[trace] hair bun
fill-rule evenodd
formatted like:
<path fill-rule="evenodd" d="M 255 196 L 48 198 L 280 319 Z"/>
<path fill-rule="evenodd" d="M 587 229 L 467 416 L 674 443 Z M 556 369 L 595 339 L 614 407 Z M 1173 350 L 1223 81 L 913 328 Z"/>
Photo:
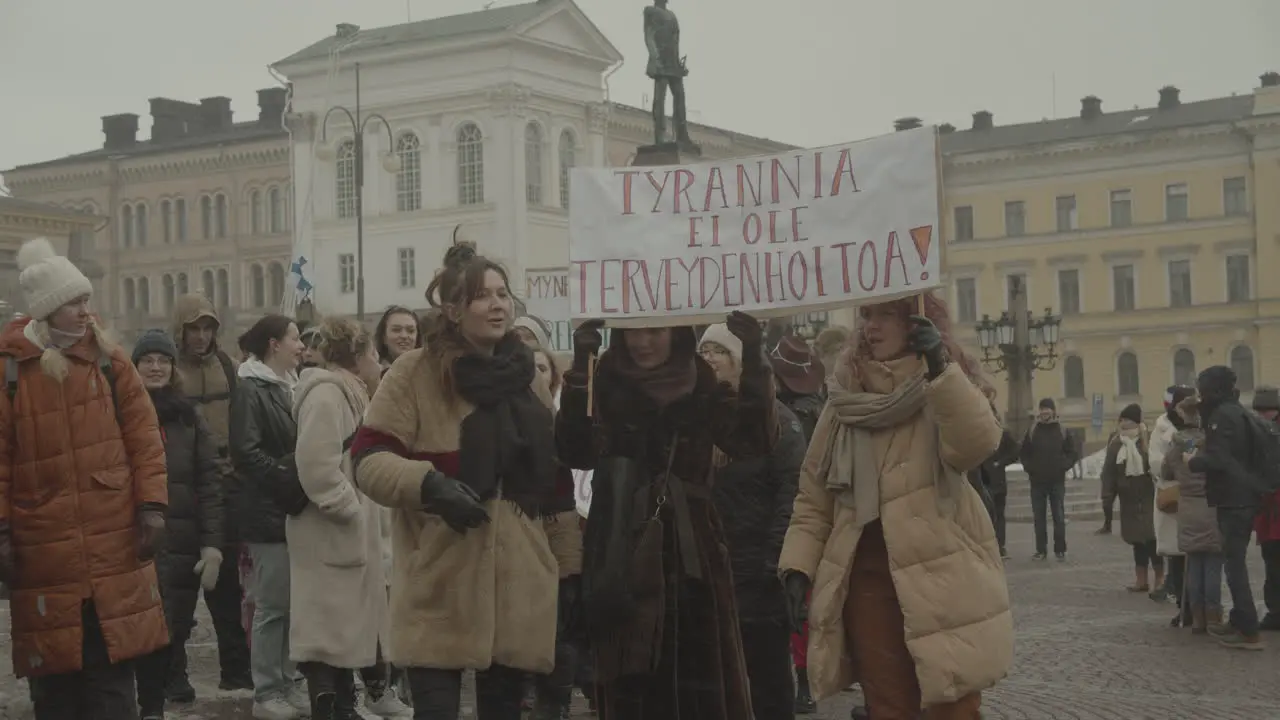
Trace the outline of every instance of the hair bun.
<path fill-rule="evenodd" d="M 466 241 L 459 241 L 448 248 L 444 256 L 444 266 L 450 268 L 464 266 L 477 256 L 477 251 L 476 247 L 473 243 Z"/>

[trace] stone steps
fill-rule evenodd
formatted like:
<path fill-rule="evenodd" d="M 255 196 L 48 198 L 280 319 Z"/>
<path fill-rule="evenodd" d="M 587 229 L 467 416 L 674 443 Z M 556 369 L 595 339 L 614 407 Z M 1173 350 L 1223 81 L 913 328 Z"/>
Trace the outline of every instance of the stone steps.
<path fill-rule="evenodd" d="M 1077 480 L 1067 478 L 1065 491 L 1064 506 L 1067 521 L 1088 521 L 1101 520 L 1103 516 L 1103 504 L 1100 499 L 1101 483 L 1098 478 L 1084 478 Z M 1026 474 L 1021 472 L 1010 472 L 1008 476 L 1008 488 L 1005 513 L 1007 522 L 1016 523 L 1032 523 L 1034 518 L 1031 502 L 1031 489 Z"/>

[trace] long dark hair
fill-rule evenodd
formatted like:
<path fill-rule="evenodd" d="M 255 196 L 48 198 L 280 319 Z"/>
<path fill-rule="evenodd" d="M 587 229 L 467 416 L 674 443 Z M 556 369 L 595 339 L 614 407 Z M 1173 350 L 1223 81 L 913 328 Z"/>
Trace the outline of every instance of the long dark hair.
<path fill-rule="evenodd" d="M 475 246 L 468 242 L 457 242 L 445 252 L 442 266 L 436 273 L 426 291 L 426 300 L 435 312 L 435 321 L 428 323 L 427 335 L 420 339 L 429 357 L 436 363 L 445 397 L 453 399 L 452 364 L 455 359 L 468 351 L 470 345 L 461 333 L 458 323 L 449 317 L 448 308 L 463 309 L 475 298 L 484 292 L 486 272 L 493 271 L 500 275 L 510 294 L 509 275 L 500 264 L 477 253 Z"/>
<path fill-rule="evenodd" d="M 421 321 L 413 311 L 405 307 L 397 305 L 391 305 L 386 308 L 375 327 L 374 338 L 376 351 L 380 360 L 387 363 L 392 361 L 391 354 L 386 342 L 387 327 L 391 316 L 398 315 L 405 315 L 413 319 L 417 331 L 415 348 L 423 348 L 424 335 Z"/>
<path fill-rule="evenodd" d="M 272 340 L 282 340 L 286 335 L 290 326 L 295 323 L 293 319 L 280 314 L 266 314 L 238 338 L 238 346 L 242 352 L 261 361 L 265 361 Z"/>

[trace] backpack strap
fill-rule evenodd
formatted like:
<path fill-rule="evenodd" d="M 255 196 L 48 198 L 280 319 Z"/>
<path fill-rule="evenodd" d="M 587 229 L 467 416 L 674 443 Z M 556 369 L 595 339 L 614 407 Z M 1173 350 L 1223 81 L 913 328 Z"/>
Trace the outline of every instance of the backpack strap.
<path fill-rule="evenodd" d="M 189 396 L 191 400 L 198 405 L 202 405 L 214 402 L 228 401 L 232 398 L 237 382 L 236 372 L 232 360 L 225 352 L 218 350 L 215 354 L 219 363 L 222 367 L 227 383 L 227 390 L 223 392 Z"/>
<path fill-rule="evenodd" d="M 114 370 L 112 366 L 112 360 L 110 355 L 106 353 L 99 353 L 98 365 L 108 384 L 118 426 L 123 432 L 124 424 L 120 410 L 116 378 Z"/>

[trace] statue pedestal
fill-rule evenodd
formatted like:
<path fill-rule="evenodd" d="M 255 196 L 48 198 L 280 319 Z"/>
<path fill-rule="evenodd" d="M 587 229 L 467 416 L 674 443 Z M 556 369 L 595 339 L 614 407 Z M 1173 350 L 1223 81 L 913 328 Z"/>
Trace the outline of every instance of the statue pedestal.
<path fill-rule="evenodd" d="M 636 155 L 631 164 L 633 166 L 652 166 L 675 165 L 701 161 L 702 157 L 701 149 L 698 145 L 687 142 L 666 142 L 658 144 L 641 146 L 637 148 Z"/>

